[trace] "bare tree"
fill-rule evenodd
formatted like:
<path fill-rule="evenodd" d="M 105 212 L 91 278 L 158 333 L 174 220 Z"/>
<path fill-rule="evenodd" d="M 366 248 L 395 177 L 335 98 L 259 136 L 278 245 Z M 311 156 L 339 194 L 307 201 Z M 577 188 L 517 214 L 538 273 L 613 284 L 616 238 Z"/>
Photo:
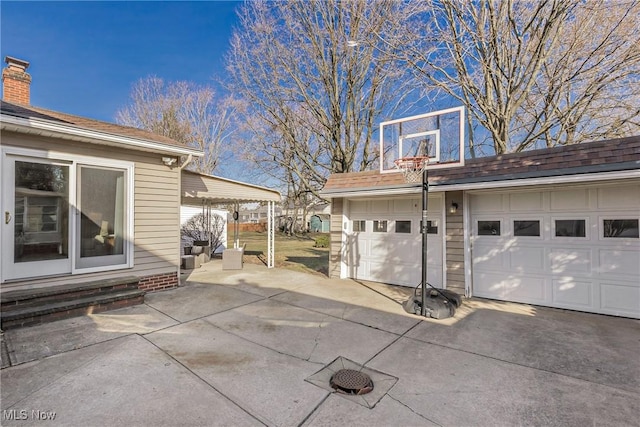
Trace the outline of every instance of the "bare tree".
<path fill-rule="evenodd" d="M 213 213 L 209 219 L 205 214 L 199 213 L 190 218 L 186 223 L 181 226 L 181 239 L 184 244 L 189 246 L 192 245 L 197 241 L 208 241 L 212 254 L 222 245 L 225 228 L 225 221 L 223 217 L 217 214 Z"/>
<path fill-rule="evenodd" d="M 218 166 L 224 143 L 231 135 L 231 117 L 234 109 L 229 100 L 216 100 L 214 90 L 207 86 L 198 86 L 189 82 L 181 81 L 166 84 L 162 79 L 155 77 L 149 77 L 139 80 L 134 86 L 131 95 L 131 104 L 116 112 L 116 121 L 121 124 L 136 127 L 169 137 L 186 145 L 202 149 L 205 153 L 204 157 L 194 159 L 189 168 L 198 172 L 213 173 Z"/>
<path fill-rule="evenodd" d="M 468 1 L 443 0 L 435 2 L 414 2 L 411 16 L 414 45 L 402 52 L 427 91 L 432 91 L 434 87 L 468 107 L 471 129 L 479 129 L 470 137 L 471 152 L 487 141 L 497 154 L 535 147 L 575 143 L 589 140 L 633 134 L 640 130 L 640 23 L 640 9 L 638 1 L 578 0 L 540 0 L 536 1 L 490 0 Z"/>
<path fill-rule="evenodd" d="M 406 80 L 407 70 L 392 55 L 379 49 L 380 42 L 370 30 L 370 26 L 393 41 L 402 30 L 402 3 L 394 0 L 366 1 L 311 0 L 307 1 L 273 2 L 259 1 L 246 2 L 240 9 L 240 28 L 234 33 L 228 58 L 229 86 L 232 92 L 244 100 L 244 154 L 259 167 L 270 168 L 274 162 L 285 171 L 269 170 L 270 174 L 317 196 L 329 173 L 365 170 L 378 160 L 377 141 L 374 137 L 379 119 L 391 116 L 401 103 L 413 94 Z"/>

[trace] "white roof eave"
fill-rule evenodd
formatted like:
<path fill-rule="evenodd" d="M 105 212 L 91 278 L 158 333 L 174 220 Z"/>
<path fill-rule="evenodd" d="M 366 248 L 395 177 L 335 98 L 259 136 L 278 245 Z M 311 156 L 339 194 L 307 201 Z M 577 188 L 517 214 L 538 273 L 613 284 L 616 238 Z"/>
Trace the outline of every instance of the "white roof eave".
<path fill-rule="evenodd" d="M 172 155 L 192 155 L 200 158 L 204 155 L 202 151 L 194 148 L 186 147 L 174 146 L 144 139 L 128 137 L 107 132 L 98 131 L 67 124 L 54 123 L 46 120 L 29 118 L 28 119 L 4 114 L 0 114 L 0 128 L 3 130 L 48 137 L 54 137 L 67 140 L 78 141 L 101 145 L 123 147 L 144 151 Z"/>

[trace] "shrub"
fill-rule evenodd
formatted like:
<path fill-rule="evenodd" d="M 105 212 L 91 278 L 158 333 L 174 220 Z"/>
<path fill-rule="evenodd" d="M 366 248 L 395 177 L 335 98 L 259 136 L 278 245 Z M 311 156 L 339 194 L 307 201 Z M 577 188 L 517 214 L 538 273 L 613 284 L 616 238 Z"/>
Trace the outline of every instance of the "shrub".
<path fill-rule="evenodd" d="M 314 247 L 323 248 L 328 248 L 330 243 L 329 235 L 328 234 L 324 234 L 316 237 L 315 238 L 315 242 Z"/>

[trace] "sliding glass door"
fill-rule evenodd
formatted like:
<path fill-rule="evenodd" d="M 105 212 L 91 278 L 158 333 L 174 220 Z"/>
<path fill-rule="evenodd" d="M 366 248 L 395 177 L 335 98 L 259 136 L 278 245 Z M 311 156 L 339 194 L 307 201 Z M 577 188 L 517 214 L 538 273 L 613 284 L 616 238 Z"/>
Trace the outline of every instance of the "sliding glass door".
<path fill-rule="evenodd" d="M 2 204 L 3 218 L 1 238 L 2 242 L 2 281 L 128 268 L 133 265 L 133 183 L 133 164 L 129 162 L 102 159 L 83 156 L 61 155 L 56 159 L 47 158 L 49 153 L 17 148 L 2 148 Z"/>
<path fill-rule="evenodd" d="M 88 166 L 80 164 L 78 178 L 78 197 L 77 202 L 80 219 L 77 224 L 78 230 L 77 235 L 76 268 L 89 268 L 126 263 L 125 251 L 126 195 L 126 171 L 121 169 Z"/>
<path fill-rule="evenodd" d="M 70 250 L 70 205 L 69 201 L 70 191 L 70 166 L 61 162 L 29 159 L 9 156 L 4 163 L 3 203 L 4 207 L 3 250 L 3 277 L 12 278 L 70 273 L 71 269 Z"/>

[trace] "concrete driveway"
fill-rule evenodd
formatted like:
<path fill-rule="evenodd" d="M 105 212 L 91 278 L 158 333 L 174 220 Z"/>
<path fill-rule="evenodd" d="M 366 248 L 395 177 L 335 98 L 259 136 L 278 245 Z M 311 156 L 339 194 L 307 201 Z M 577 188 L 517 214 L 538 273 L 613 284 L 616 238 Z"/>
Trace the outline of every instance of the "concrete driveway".
<path fill-rule="evenodd" d="M 555 425 L 640 426 L 640 321 L 483 300 L 468 300 L 452 319 L 436 321 L 406 314 L 399 305 L 409 295 L 406 289 L 378 284 L 339 280 L 246 264 L 242 271 L 221 271 L 221 261 L 214 261 L 191 273 L 187 284 L 179 289 L 147 295 L 145 305 L 38 326 L 6 331 L 1 374 L 1 425 L 45 425 L 92 426 L 260 426 L 472 426 Z M 364 371 L 374 382 L 373 392 L 359 396 L 333 393 L 328 381 L 334 371 L 345 368 Z"/>

